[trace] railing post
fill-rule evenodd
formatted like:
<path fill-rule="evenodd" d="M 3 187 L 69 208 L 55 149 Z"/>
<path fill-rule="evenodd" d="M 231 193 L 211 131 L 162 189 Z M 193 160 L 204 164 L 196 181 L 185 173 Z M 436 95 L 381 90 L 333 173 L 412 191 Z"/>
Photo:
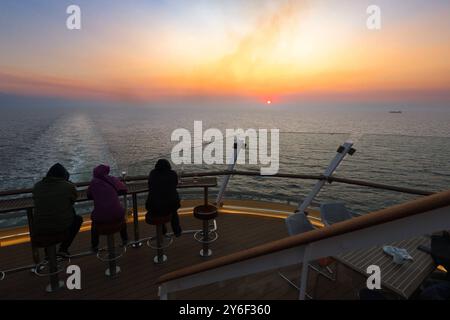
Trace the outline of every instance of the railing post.
<path fill-rule="evenodd" d="M 128 212 L 128 206 L 127 199 L 127 195 L 126 192 L 123 196 L 123 203 L 126 215 Z M 126 186 L 126 173 L 124 170 L 122 173 L 122 181 Z"/>
<path fill-rule="evenodd" d="M 140 237 L 139 232 L 139 221 L 138 210 L 137 195 L 136 193 L 132 193 L 133 211 L 133 216 L 134 236 L 134 242 L 132 245 L 133 248 L 139 248 L 142 246 L 142 242 L 139 241 Z"/>
<path fill-rule="evenodd" d="M 127 198 L 128 194 L 124 194 L 123 197 L 123 204 L 125 212 L 125 214 L 128 214 L 128 207 Z"/>
<path fill-rule="evenodd" d="M 300 281 L 300 285 L 299 300 L 305 300 L 307 287 L 308 277 L 309 266 L 309 262 L 311 250 L 311 245 L 307 245 L 304 252 L 303 259 L 302 269 Z"/>
<path fill-rule="evenodd" d="M 233 157 L 231 162 L 228 166 L 227 171 L 233 171 L 235 167 L 240 149 L 241 149 L 243 144 L 244 146 L 246 141 L 242 142 L 240 140 L 236 139 L 233 147 L 234 147 Z M 217 207 L 221 207 L 222 205 L 222 201 L 226 188 L 231 177 L 231 174 L 224 176 L 224 180 L 217 196 L 216 203 Z"/>
<path fill-rule="evenodd" d="M 324 178 L 330 178 L 334 172 L 343 160 L 347 154 L 351 155 L 356 151 L 352 147 L 354 142 L 348 141 L 341 145 L 338 149 L 336 155 L 327 168 L 324 173 Z M 317 182 L 312 190 L 304 201 L 300 203 L 297 209 L 296 213 L 305 213 L 305 211 L 311 203 L 315 197 L 320 191 L 325 184 L 327 180 L 323 179 Z"/>
<path fill-rule="evenodd" d="M 38 247 L 37 249 L 33 244 L 32 238 L 33 234 L 33 208 L 27 208 L 27 218 L 28 222 L 30 239 L 32 254 L 33 260 L 35 264 L 36 264 L 40 263 L 40 259 Z"/>
<path fill-rule="evenodd" d="M 168 293 L 166 288 L 164 284 L 163 284 L 159 286 L 158 291 L 159 291 L 158 293 L 161 301 L 162 300 L 168 300 Z"/>

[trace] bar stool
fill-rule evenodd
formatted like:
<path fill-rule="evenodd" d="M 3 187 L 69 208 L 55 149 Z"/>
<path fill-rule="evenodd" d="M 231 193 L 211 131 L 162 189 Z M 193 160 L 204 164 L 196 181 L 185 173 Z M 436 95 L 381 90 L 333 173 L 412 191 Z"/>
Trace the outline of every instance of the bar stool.
<path fill-rule="evenodd" d="M 203 247 L 200 252 L 200 256 L 204 257 L 208 257 L 212 255 L 212 251 L 209 247 L 209 244 L 217 240 L 218 236 L 217 231 L 209 231 L 209 221 L 216 218 L 218 214 L 218 210 L 215 206 L 206 204 L 207 205 L 202 205 L 195 207 L 193 213 L 194 217 L 203 221 L 203 228 L 201 231 L 197 231 L 194 235 L 194 239 L 199 242 L 203 244 Z"/>
<path fill-rule="evenodd" d="M 34 272 L 37 276 L 48 276 L 50 283 L 46 287 L 46 292 L 54 292 L 64 287 L 64 282 L 60 280 L 58 274 L 65 270 L 64 266 L 59 265 L 58 262 L 61 262 L 62 260 L 58 261 L 57 256 L 56 246 L 64 240 L 66 236 L 66 233 L 59 233 L 54 235 L 34 235 L 31 240 L 33 245 L 37 248 L 43 248 L 46 253 L 46 257 L 43 261 L 36 265 Z M 71 262 L 69 258 L 67 264 Z"/>
<path fill-rule="evenodd" d="M 123 256 L 126 251 L 126 246 L 123 246 L 123 249 L 116 255 L 116 250 L 114 238 L 114 235 L 120 231 L 124 225 L 126 221 L 117 222 L 106 224 L 96 223 L 95 227 L 96 227 L 99 236 L 103 235 L 107 237 L 107 245 L 106 249 L 100 249 L 97 254 L 97 258 L 102 261 L 108 262 L 108 267 L 105 271 L 105 275 L 109 277 L 114 277 L 121 272 L 121 268 L 117 265 L 116 261 Z"/>
<path fill-rule="evenodd" d="M 173 242 L 173 237 L 166 236 L 170 241 L 165 245 L 163 245 L 164 236 L 163 232 L 163 228 L 164 224 L 170 222 L 172 217 L 171 214 L 163 216 L 156 216 L 148 214 L 146 216 L 146 222 L 151 225 L 156 225 L 156 237 L 152 237 L 147 241 L 147 245 L 151 248 L 156 249 L 157 253 L 153 260 L 155 264 L 159 264 L 163 263 L 167 261 L 167 257 L 164 253 L 164 249 L 170 246 Z M 151 243 L 156 239 L 156 245 Z"/>

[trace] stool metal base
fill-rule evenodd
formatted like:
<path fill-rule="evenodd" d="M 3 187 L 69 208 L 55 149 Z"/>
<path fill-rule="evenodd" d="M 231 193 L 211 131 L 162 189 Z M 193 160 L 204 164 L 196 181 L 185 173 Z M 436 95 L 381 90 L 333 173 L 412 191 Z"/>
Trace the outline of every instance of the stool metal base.
<path fill-rule="evenodd" d="M 218 238 L 218 234 L 216 231 L 210 230 L 208 233 L 208 241 L 203 240 L 204 236 L 203 235 L 203 230 L 200 230 L 194 233 L 194 238 L 197 242 L 202 243 L 211 243 L 215 242 Z"/>
<path fill-rule="evenodd" d="M 59 282 L 58 280 L 58 287 L 54 288 L 53 289 L 51 284 L 49 284 L 47 285 L 45 291 L 46 289 L 46 292 L 50 293 L 55 292 L 59 290 L 64 287 L 64 282 L 60 280 Z"/>
<path fill-rule="evenodd" d="M 168 241 L 166 244 L 162 244 L 161 247 L 158 247 L 157 244 L 155 246 L 152 242 L 158 241 L 157 240 L 156 236 L 154 237 L 150 237 L 147 241 L 147 246 L 153 249 L 165 249 L 172 245 L 173 241 L 174 241 L 173 237 L 168 235 L 164 235 L 165 238 L 169 240 Z M 163 241 L 164 243 L 164 238 Z"/>
<path fill-rule="evenodd" d="M 107 250 L 110 250 L 106 247 L 107 248 L 102 248 L 98 249 L 96 256 L 100 261 L 105 262 L 116 261 L 122 257 L 126 252 L 126 247 L 114 247 L 113 250 L 114 250 L 112 259 L 110 256 L 112 254 Z"/>
<path fill-rule="evenodd" d="M 131 244 L 131 247 L 134 248 L 139 248 L 143 246 L 143 244 L 140 240 L 139 242 L 135 242 Z"/>
<path fill-rule="evenodd" d="M 162 255 L 162 259 L 159 259 L 161 258 L 157 255 L 158 256 L 155 256 L 153 260 L 155 264 L 161 264 L 167 261 L 167 257 L 166 255 Z"/>
<path fill-rule="evenodd" d="M 116 266 L 115 269 L 115 273 L 113 274 L 111 273 L 111 269 L 109 268 L 108 267 L 105 271 L 105 275 L 109 277 L 113 277 L 117 275 L 121 272 L 121 268 L 118 266 Z"/>
<path fill-rule="evenodd" d="M 212 250 L 210 249 L 208 249 L 206 253 L 205 253 L 204 249 L 201 249 L 200 252 L 200 256 L 205 257 L 210 257 L 212 254 Z"/>
<path fill-rule="evenodd" d="M 40 277 L 50 276 L 64 272 L 66 268 L 70 263 L 71 262 L 70 258 L 58 258 L 56 262 L 57 262 L 56 268 L 58 269 L 53 272 L 50 272 L 50 268 L 49 263 L 50 262 L 45 259 L 38 264 L 31 268 L 30 271 L 31 272 Z"/>

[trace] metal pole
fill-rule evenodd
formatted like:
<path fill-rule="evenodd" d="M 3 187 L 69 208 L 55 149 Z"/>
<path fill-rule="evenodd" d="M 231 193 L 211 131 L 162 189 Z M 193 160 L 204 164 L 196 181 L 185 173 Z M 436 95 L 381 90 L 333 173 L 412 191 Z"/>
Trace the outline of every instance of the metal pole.
<path fill-rule="evenodd" d="M 135 193 L 132 194 L 133 210 L 133 216 L 134 236 L 134 242 L 132 245 L 133 248 L 139 248 L 142 246 L 142 242 L 139 241 L 140 237 L 139 232 L 139 220 L 138 213 L 137 194 Z"/>
<path fill-rule="evenodd" d="M 234 147 L 232 163 L 228 165 L 227 170 L 228 171 L 233 171 L 235 167 L 238 156 L 239 153 L 242 146 L 242 143 L 236 138 L 235 140 Z M 231 174 L 225 176 L 216 200 L 216 205 L 219 207 L 223 206 L 222 205 L 222 201 L 226 188 L 231 177 Z"/>
<path fill-rule="evenodd" d="M 123 201 L 124 205 L 125 213 L 128 214 L 128 207 L 127 198 L 127 194 L 124 194 L 123 197 Z M 126 173 L 124 170 L 122 173 L 122 181 L 126 186 Z"/>
<path fill-rule="evenodd" d="M 123 202 L 124 206 L 125 214 L 128 215 L 128 207 L 127 198 L 127 194 L 124 194 L 123 197 Z"/>
<path fill-rule="evenodd" d="M 167 287 L 163 284 L 159 286 L 158 291 L 159 291 L 158 294 L 160 298 L 160 300 L 168 300 L 168 294 L 166 288 Z"/>
<path fill-rule="evenodd" d="M 48 258 L 50 278 L 50 290 L 47 291 L 51 292 L 56 291 L 59 287 L 59 278 L 57 272 L 58 270 L 56 252 L 56 245 L 52 245 L 52 246 L 46 248 L 47 254 L 48 254 Z"/>
<path fill-rule="evenodd" d="M 163 246 L 163 224 L 157 224 L 156 227 L 156 237 L 157 253 L 153 260 L 155 264 L 165 263 L 163 262 L 167 261 L 167 257 L 164 253 Z"/>
<path fill-rule="evenodd" d="M 33 236 L 33 208 L 28 208 L 27 211 L 27 217 L 29 229 L 29 235 L 30 233 L 32 255 L 34 263 L 36 264 L 40 263 L 40 259 L 38 247 L 37 249 L 33 244 L 32 238 Z"/>
<path fill-rule="evenodd" d="M 204 187 L 204 206 L 208 206 L 208 187 Z"/>
<path fill-rule="evenodd" d="M 306 294 L 309 266 L 308 268 L 310 253 L 311 250 L 309 244 L 305 249 L 303 257 L 302 271 L 301 274 L 300 285 L 299 300 L 305 300 Z"/>
<path fill-rule="evenodd" d="M 348 141 L 341 145 L 338 149 L 336 155 L 327 168 L 324 173 L 324 178 L 329 178 L 337 168 L 343 160 L 348 153 L 352 155 L 356 151 L 352 147 L 354 142 Z M 294 214 L 301 213 L 305 214 L 306 209 L 312 202 L 326 182 L 326 180 L 319 180 L 315 185 L 313 189 L 309 194 L 305 200 L 299 204 L 298 208 Z"/>
<path fill-rule="evenodd" d="M 120 270 L 121 269 L 117 268 L 115 251 L 115 247 L 114 234 L 111 234 L 107 235 L 107 240 L 108 258 L 108 262 L 109 268 L 105 271 L 105 275 L 108 276 L 113 277 L 117 275 L 117 274 Z"/>
<path fill-rule="evenodd" d="M 163 234 L 162 229 L 162 225 L 158 225 L 157 228 L 157 256 L 158 262 L 161 262 L 163 259 L 163 250 L 161 249 L 162 245 L 162 240 Z"/>
<path fill-rule="evenodd" d="M 203 220 L 203 225 L 202 250 L 200 251 L 200 255 L 203 257 L 208 257 L 212 255 L 212 250 L 209 249 L 209 220 Z"/>

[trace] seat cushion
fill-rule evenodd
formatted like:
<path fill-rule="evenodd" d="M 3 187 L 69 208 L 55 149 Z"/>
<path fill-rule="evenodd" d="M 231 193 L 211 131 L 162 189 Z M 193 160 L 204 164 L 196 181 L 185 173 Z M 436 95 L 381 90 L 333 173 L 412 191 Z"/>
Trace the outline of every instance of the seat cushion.
<path fill-rule="evenodd" d="M 195 207 L 193 212 L 194 216 L 195 217 L 202 220 L 210 220 L 216 218 L 218 214 L 218 211 L 216 207 L 212 205 L 202 205 Z"/>
<path fill-rule="evenodd" d="M 331 225 L 340 222 L 348 220 L 352 218 L 352 216 L 345 206 L 345 204 L 336 202 L 337 203 L 325 203 L 321 204 L 320 209 L 321 218 L 325 225 Z"/>
<path fill-rule="evenodd" d="M 158 225 L 170 222 L 172 217 L 172 214 L 164 215 L 155 215 L 148 212 L 145 217 L 145 220 L 147 224 L 154 225 Z"/>
<path fill-rule="evenodd" d="M 40 248 L 44 248 L 52 246 L 62 242 L 66 239 L 68 233 L 64 232 L 63 233 L 47 234 L 43 234 L 33 235 L 31 240 L 33 245 Z"/>
<path fill-rule="evenodd" d="M 118 221 L 120 222 L 106 223 L 95 223 L 95 226 L 99 235 L 108 235 L 113 234 L 119 232 L 122 228 L 125 222 L 126 221 Z"/>

